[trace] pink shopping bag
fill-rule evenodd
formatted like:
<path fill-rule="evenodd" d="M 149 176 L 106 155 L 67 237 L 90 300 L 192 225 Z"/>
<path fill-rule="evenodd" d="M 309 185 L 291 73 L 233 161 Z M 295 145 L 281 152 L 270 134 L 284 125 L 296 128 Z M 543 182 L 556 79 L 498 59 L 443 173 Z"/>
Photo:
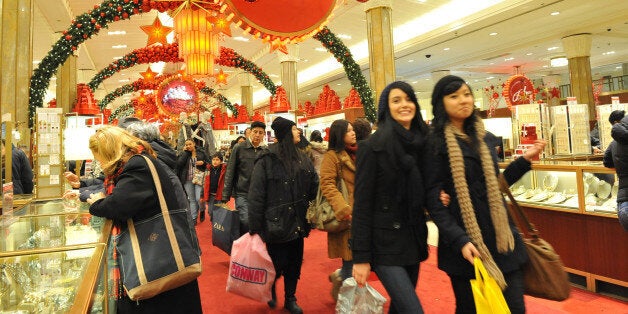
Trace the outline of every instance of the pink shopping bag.
<path fill-rule="evenodd" d="M 265 244 L 259 235 L 252 235 L 246 233 L 234 242 L 232 247 L 229 271 L 227 282 L 226 291 L 258 301 L 265 303 L 271 300 L 271 288 L 276 276 L 275 270 L 271 259 L 267 251 Z"/>

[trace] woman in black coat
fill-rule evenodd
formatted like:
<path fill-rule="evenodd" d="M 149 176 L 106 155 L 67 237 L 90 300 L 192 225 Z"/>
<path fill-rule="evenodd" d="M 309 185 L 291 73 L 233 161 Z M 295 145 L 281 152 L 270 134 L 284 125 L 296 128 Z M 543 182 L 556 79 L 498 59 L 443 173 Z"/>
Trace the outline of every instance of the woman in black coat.
<path fill-rule="evenodd" d="M 485 131 L 482 120 L 475 114 L 474 98 L 470 88 L 460 77 L 446 76 L 435 85 L 432 95 L 433 115 L 433 134 L 430 140 L 435 155 L 429 157 L 428 209 L 439 230 L 438 264 L 450 277 L 456 298 L 456 313 L 475 313 L 475 305 L 469 280 L 474 278 L 473 257 L 480 258 L 490 274 L 502 287 L 505 298 L 512 313 L 524 313 L 522 266 L 527 260 L 524 244 L 514 225 L 509 220 L 505 202 L 499 190 L 497 157 L 490 144 L 491 134 Z M 508 184 L 514 183 L 531 168 L 530 160 L 539 154 L 545 146 L 545 141 L 539 140 L 522 157 L 515 160 L 503 171 Z M 441 205 L 440 196 L 442 190 L 451 197 L 449 206 Z"/>
<path fill-rule="evenodd" d="M 423 176 L 426 170 L 424 162 L 428 129 L 420 114 L 420 108 L 412 87 L 404 82 L 397 81 L 390 84 L 382 91 L 379 102 L 377 131 L 367 140 L 360 142 L 357 153 L 352 228 L 353 275 L 358 285 L 364 285 L 372 268 L 378 276 L 391 298 L 390 313 L 424 313 L 415 290 L 419 273 L 419 263 L 428 257 L 426 217 L 424 211 L 425 200 Z"/>
<path fill-rule="evenodd" d="M 136 222 L 153 216 L 161 211 L 155 185 L 148 165 L 144 158 L 135 155 L 141 154 L 150 158 L 157 170 L 162 187 L 162 191 L 169 208 L 187 208 L 187 201 L 182 187 L 170 169 L 156 161 L 154 152 L 148 143 L 132 136 L 126 131 L 120 128 L 111 126 L 106 126 L 99 129 L 90 139 L 90 147 L 96 160 L 101 163 L 105 176 L 105 193 L 93 194 L 87 201 L 90 205 L 90 211 L 92 215 L 112 219 L 114 223 L 114 230 L 112 235 L 125 231 L 127 227 L 126 220 L 131 218 Z M 116 281 L 117 313 L 202 313 L 198 284 L 196 280 L 177 288 L 162 293 L 149 299 L 134 301 L 129 298 L 122 288 L 124 277 Z M 193 234 L 194 240 L 197 235 Z"/>
<path fill-rule="evenodd" d="M 297 148 L 296 144 L 300 139 L 300 133 L 294 122 L 278 116 L 271 125 L 279 142 L 269 146 L 268 151 L 262 153 L 254 165 L 248 196 L 249 208 L 249 234 L 260 234 L 266 244 L 268 252 L 273 262 L 278 277 L 284 275 L 285 299 L 284 307 L 292 314 L 303 312 L 296 302 L 296 293 L 297 283 L 300 276 L 303 258 L 304 238 L 309 235 L 310 227 L 305 217 L 309 202 L 316 197 L 318 182 L 318 176 L 311 161 L 301 152 Z M 273 300 L 268 303 L 272 309 L 276 306 L 275 284 L 273 284 L 272 294 Z"/>
<path fill-rule="evenodd" d="M 192 217 L 195 223 L 198 216 L 200 215 L 200 222 L 204 221 L 205 217 L 205 212 L 204 203 L 201 205 L 201 196 L 203 191 L 204 177 L 197 177 L 195 180 L 195 170 L 197 170 L 204 174 L 206 170 L 207 165 L 210 161 L 205 152 L 201 147 L 197 147 L 192 139 L 187 139 L 185 142 L 184 149 L 177 158 L 176 168 L 178 176 L 184 188 L 188 198 L 189 206 Z"/>

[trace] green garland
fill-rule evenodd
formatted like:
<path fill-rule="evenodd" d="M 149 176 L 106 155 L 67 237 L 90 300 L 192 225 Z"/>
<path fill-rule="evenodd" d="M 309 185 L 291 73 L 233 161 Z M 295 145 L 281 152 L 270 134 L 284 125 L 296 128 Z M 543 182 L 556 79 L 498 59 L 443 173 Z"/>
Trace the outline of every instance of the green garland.
<path fill-rule="evenodd" d="M 119 118 L 120 117 L 126 117 L 134 114 L 135 111 L 133 106 L 129 103 L 125 103 L 114 110 L 108 119 L 109 124 L 110 123 L 115 119 Z"/>
<path fill-rule="evenodd" d="M 376 123 L 376 110 L 374 104 L 374 100 L 372 91 L 364 76 L 363 76 L 359 66 L 354 60 L 349 49 L 344 45 L 342 41 L 338 38 L 326 27 L 325 27 L 315 35 L 313 37 L 321 42 L 326 49 L 332 53 L 337 60 L 342 64 L 351 83 L 358 93 L 361 99 L 364 109 L 366 118 L 372 123 Z"/>
<path fill-rule="evenodd" d="M 83 42 L 97 33 L 111 22 L 127 19 L 132 15 L 142 12 L 141 7 L 143 0 L 106 0 L 102 3 L 94 7 L 94 9 L 76 17 L 72 22 L 71 26 L 65 31 L 60 38 L 53 46 L 51 50 L 42 60 L 38 67 L 35 69 L 30 81 L 29 102 L 29 127 L 33 126 L 34 122 L 35 108 L 43 106 L 43 101 L 47 87 L 49 86 L 50 80 L 57 70 L 79 46 Z"/>
<path fill-rule="evenodd" d="M 124 85 L 119 87 L 110 93 L 106 95 L 103 99 L 98 102 L 98 106 L 102 109 L 106 108 L 107 105 L 117 98 L 129 93 L 136 91 L 135 86 L 132 84 L 126 84 Z"/>
<path fill-rule="evenodd" d="M 224 46 L 220 48 L 220 59 L 216 62 L 224 66 L 234 67 L 242 69 L 249 73 L 253 74 L 257 79 L 272 95 L 276 95 L 276 87 L 268 75 L 260 68 L 256 64 L 240 55 L 232 49 Z"/>

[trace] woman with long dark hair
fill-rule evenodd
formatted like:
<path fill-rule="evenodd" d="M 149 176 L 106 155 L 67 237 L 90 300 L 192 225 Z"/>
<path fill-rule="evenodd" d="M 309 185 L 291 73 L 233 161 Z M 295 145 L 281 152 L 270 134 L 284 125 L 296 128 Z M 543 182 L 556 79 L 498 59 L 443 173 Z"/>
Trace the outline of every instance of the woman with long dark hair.
<path fill-rule="evenodd" d="M 275 267 L 277 278 L 283 275 L 285 298 L 284 307 L 292 314 L 303 312 L 296 302 L 296 293 L 297 283 L 300 276 L 303 258 L 304 238 L 309 235 L 310 227 L 305 217 L 309 202 L 315 198 L 318 185 L 318 177 L 310 160 L 296 146 L 300 139 L 300 133 L 294 122 L 278 116 L 271 125 L 278 143 L 269 146 L 268 150 L 262 153 L 255 164 L 251 178 L 248 196 L 249 208 L 249 234 L 259 234 L 267 245 L 268 252 Z M 272 295 L 274 299 L 267 304 L 273 309 L 276 305 L 275 284 L 273 284 Z"/>
<path fill-rule="evenodd" d="M 356 135 L 351 124 L 346 120 L 342 119 L 334 121 L 331 125 L 329 133 L 329 149 L 323 157 L 320 169 L 320 182 L 321 192 L 333 209 L 337 220 L 350 222 L 353 209 L 353 201 L 355 174 L 355 166 L 356 154 L 358 147 L 356 143 Z M 343 280 L 352 276 L 352 256 L 349 241 L 351 237 L 351 229 L 339 232 L 327 234 L 328 258 L 342 258 L 342 268 L 331 273 L 329 278 L 332 283 L 332 297 L 337 301 L 337 295 Z M 345 183 L 348 199 L 344 198 L 338 184 L 341 178 Z"/>
<path fill-rule="evenodd" d="M 424 313 L 416 291 L 420 262 L 428 257 L 426 216 L 423 208 L 425 204 L 424 182 L 426 143 L 428 128 L 421 116 L 419 105 L 412 87 L 405 82 L 397 81 L 388 85 L 381 93 L 378 111 L 378 130 L 366 140 L 361 142 L 357 155 L 352 223 L 352 233 L 353 275 L 358 285 L 364 285 L 372 268 L 378 276 L 391 298 L 389 313 Z"/>
<path fill-rule="evenodd" d="M 524 313 L 522 265 L 526 262 L 527 258 L 523 242 L 514 225 L 509 220 L 505 202 L 499 188 L 497 158 L 496 154 L 489 144 L 494 136 L 485 130 L 482 120 L 476 113 L 472 90 L 463 79 L 451 75 L 442 78 L 435 86 L 432 95 L 433 116 L 433 134 L 430 142 L 435 152 L 428 160 L 432 169 L 428 183 L 428 209 L 439 230 L 438 261 L 439 268 L 446 272 L 450 277 L 456 300 L 456 313 L 476 313 L 475 305 L 469 279 L 475 278 L 473 263 L 475 257 L 479 257 L 489 273 L 502 288 L 507 303 L 512 313 Z M 539 154 L 545 146 L 545 141 L 539 140 L 527 150 L 523 156 L 513 161 L 503 172 L 508 184 L 514 183 L 531 168 L 530 160 Z M 441 205 L 440 198 L 441 189 L 450 196 L 449 206 Z"/>

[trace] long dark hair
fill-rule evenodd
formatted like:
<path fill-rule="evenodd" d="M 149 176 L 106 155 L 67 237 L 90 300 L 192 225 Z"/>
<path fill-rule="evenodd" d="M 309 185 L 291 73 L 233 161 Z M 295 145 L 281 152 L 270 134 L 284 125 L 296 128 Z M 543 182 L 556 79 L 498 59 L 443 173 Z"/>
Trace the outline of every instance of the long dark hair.
<path fill-rule="evenodd" d="M 344 138 L 347 132 L 350 123 L 347 120 L 341 119 L 333 121 L 331 125 L 329 131 L 329 141 L 328 150 L 333 150 L 339 153 L 344 150 L 345 146 Z"/>
<path fill-rule="evenodd" d="M 319 143 L 323 142 L 323 139 L 320 131 L 319 130 L 315 130 L 310 134 L 310 138 L 309 141 L 312 142 L 319 142 Z"/>
<path fill-rule="evenodd" d="M 449 121 L 449 117 L 445 109 L 444 102 L 444 97 L 455 92 L 464 85 L 467 85 L 472 92 L 471 86 L 464 81 L 463 79 L 452 75 L 441 78 L 437 83 L 434 88 L 432 95 L 432 108 L 433 112 L 432 129 L 437 136 L 431 137 L 436 145 L 444 145 L 444 128 Z M 476 110 L 471 116 L 466 119 L 463 124 L 463 130 L 472 140 L 475 145 L 476 143 L 476 136 L 475 123 L 479 118 Z"/>
<path fill-rule="evenodd" d="M 298 166 L 301 159 L 302 152 L 300 152 L 293 140 L 292 131 L 290 131 L 290 134 L 283 139 L 274 144 L 276 147 L 278 156 L 284 166 L 289 177 L 293 177 L 298 169 Z"/>
<path fill-rule="evenodd" d="M 416 106 L 415 116 L 410 127 L 418 127 L 422 134 L 427 134 L 428 128 L 422 117 L 419 104 L 412 86 L 405 82 L 401 81 L 396 81 L 391 83 L 385 87 L 380 96 L 378 108 L 378 129 L 380 124 L 385 124 L 390 121 L 394 121 L 390 115 L 388 102 L 389 94 L 392 89 L 400 89 L 405 93 Z"/>

